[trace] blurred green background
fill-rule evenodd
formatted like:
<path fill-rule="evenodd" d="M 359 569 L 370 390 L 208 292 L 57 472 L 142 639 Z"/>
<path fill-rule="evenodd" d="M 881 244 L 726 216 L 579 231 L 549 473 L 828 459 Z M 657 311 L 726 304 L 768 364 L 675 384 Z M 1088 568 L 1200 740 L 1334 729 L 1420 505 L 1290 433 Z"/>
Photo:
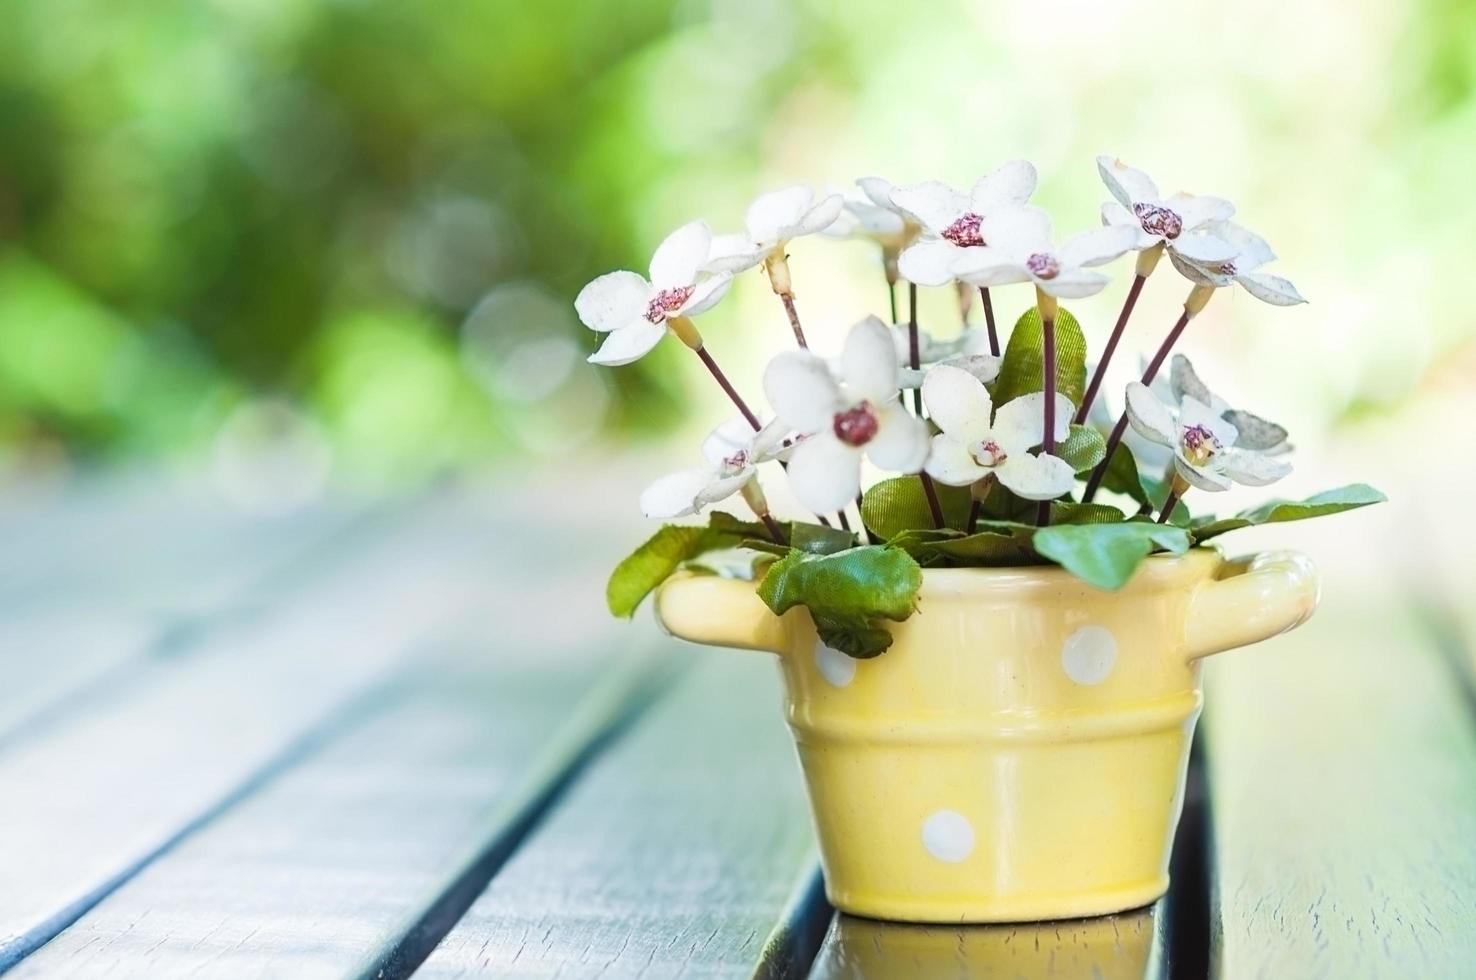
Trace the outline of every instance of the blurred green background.
<path fill-rule="evenodd" d="M 583 363 L 597 339 L 573 318 L 572 297 L 587 279 L 614 267 L 642 269 L 663 233 L 694 216 L 731 231 L 754 193 L 797 181 L 839 186 L 873 172 L 903 183 L 934 177 L 964 185 L 1010 155 L 1033 159 L 1062 233 L 1094 225 L 1102 191 L 1091 158 L 1107 151 L 1151 172 L 1166 186 L 1231 197 L 1313 305 L 1274 311 L 1241 294 L 1215 304 L 1190 352 L 1221 359 L 1203 374 L 1233 392 L 1254 381 L 1282 417 L 1318 432 L 1398 410 L 1432 389 L 1473 383 L 1473 315 L 1458 289 L 1475 258 L 1476 7 L 1462 0 L 1310 0 L 1213 6 L 1090 2 L 907 5 L 813 0 L 567 0 L 415 3 L 206 0 L 187 3 L 11 0 L 0 42 L 0 438 L 12 467 L 73 466 L 96 461 L 217 458 L 285 444 L 289 471 L 411 481 L 447 467 L 618 448 L 628 435 L 707 427 L 716 417 L 679 411 L 696 400 L 719 411 L 696 362 L 672 342 L 632 368 L 601 371 Z M 885 300 L 874 258 L 861 243 L 797 242 L 793 269 L 802 312 L 820 346 Z M 701 326 L 742 387 L 755 391 L 762 361 L 788 335 L 781 311 L 756 272 Z M 1151 347 L 1183 295 L 1166 270 L 1149 285 L 1131 344 Z M 1097 338 L 1109 326 L 1124 287 L 1118 283 L 1080 310 Z M 925 296 L 926 317 L 955 329 L 953 298 Z M 1023 293 L 1002 303 L 1008 319 L 1029 300 Z"/>

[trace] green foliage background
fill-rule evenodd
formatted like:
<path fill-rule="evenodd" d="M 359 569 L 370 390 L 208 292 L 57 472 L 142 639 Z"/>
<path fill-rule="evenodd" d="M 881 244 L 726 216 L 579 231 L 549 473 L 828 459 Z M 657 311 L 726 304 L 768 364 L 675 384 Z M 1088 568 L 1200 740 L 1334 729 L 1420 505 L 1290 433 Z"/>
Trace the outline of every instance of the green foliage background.
<path fill-rule="evenodd" d="M 402 3 L 287 0 L 12 0 L 0 36 L 0 444 L 19 459 L 193 456 L 210 450 L 233 418 L 266 400 L 285 407 L 276 424 L 306 427 L 344 468 L 411 477 L 453 464 L 519 456 L 667 426 L 701 379 L 675 348 L 616 373 L 582 364 L 595 339 L 574 320 L 568 301 L 586 279 L 611 267 L 640 267 L 663 231 L 697 214 L 734 226 L 749 195 L 790 180 L 838 182 L 865 172 L 964 181 L 1008 154 L 1034 156 L 1048 175 L 1041 196 L 1069 230 L 1093 221 L 1099 193 L 1089 156 L 1112 147 L 1152 170 L 1204 173 L 1205 189 L 1232 188 L 1279 248 L 1304 291 L 1368 328 L 1382 317 L 1391 262 L 1411 295 L 1456 273 L 1470 257 L 1467 163 L 1476 143 L 1476 20 L 1462 2 L 1253 4 L 1238 17 L 1256 28 L 1221 30 L 1215 10 L 1060 14 L 1046 27 L 1027 4 L 939 4 L 913 10 L 875 2 L 672 0 Z M 1332 414 L 1407 393 L 1444 348 L 1469 341 L 1470 322 L 1458 311 L 1423 326 L 1425 342 L 1395 350 L 1371 328 L 1326 356 L 1327 387 L 1307 393 Z M 795 272 L 820 337 L 878 304 L 820 302 L 870 270 L 857 252 L 838 273 Z M 762 345 L 747 341 L 765 297 L 741 291 L 710 326 L 751 387 Z M 1307 52 L 1306 22 L 1338 26 L 1315 42 L 1324 53 Z M 1311 329 L 1287 360 L 1326 349 Z M 1061 52 L 1041 78 L 1041 44 Z M 1083 318 L 1094 341 L 1105 317 Z"/>

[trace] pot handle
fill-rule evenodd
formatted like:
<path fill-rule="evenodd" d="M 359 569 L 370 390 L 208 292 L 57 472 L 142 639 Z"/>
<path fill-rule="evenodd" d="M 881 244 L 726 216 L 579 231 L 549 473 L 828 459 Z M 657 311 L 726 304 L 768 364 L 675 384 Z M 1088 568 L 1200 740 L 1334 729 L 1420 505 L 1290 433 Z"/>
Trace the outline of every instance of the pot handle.
<path fill-rule="evenodd" d="M 1309 559 L 1298 553 L 1278 550 L 1226 561 L 1213 581 L 1200 588 L 1193 597 L 1188 618 L 1186 659 L 1193 661 L 1212 654 L 1259 642 L 1290 630 L 1305 622 L 1317 607 L 1320 591 L 1317 571 Z"/>
<path fill-rule="evenodd" d="M 701 644 L 781 653 L 787 644 L 787 627 L 783 618 L 776 616 L 757 595 L 755 582 L 684 572 L 672 577 L 660 587 L 655 596 L 655 613 L 659 624 L 670 635 Z"/>

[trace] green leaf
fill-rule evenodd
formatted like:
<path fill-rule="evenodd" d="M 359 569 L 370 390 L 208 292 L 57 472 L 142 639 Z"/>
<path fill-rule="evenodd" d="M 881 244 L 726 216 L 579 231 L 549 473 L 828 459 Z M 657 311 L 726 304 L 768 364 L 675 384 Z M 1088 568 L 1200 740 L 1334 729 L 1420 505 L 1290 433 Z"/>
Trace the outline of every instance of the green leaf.
<path fill-rule="evenodd" d="M 1244 527 L 1309 519 L 1342 512 L 1386 501 L 1386 495 L 1365 484 L 1353 484 L 1318 494 L 1301 501 L 1272 500 L 1234 516 L 1211 522 L 1192 530 L 1196 542 L 1203 542 L 1224 533 Z"/>
<path fill-rule="evenodd" d="M 626 618 L 632 616 L 644 598 L 687 561 L 705 552 L 737 544 L 739 537 L 699 526 L 664 525 L 644 543 L 616 566 L 607 583 L 606 592 L 607 605 L 614 616 Z"/>
<path fill-rule="evenodd" d="M 841 529 L 815 524 L 796 522 L 790 526 L 788 533 L 791 545 L 795 548 L 809 553 L 822 555 L 835 553 L 857 546 L 856 534 Z"/>
<path fill-rule="evenodd" d="M 866 526 L 880 539 L 889 540 L 903 531 L 917 529 L 934 529 L 934 523 L 919 476 L 903 476 L 881 481 L 865 492 L 861 509 Z M 968 488 L 942 485 L 935 482 L 934 486 L 948 527 L 961 528 L 966 523 L 971 500 Z"/>
<path fill-rule="evenodd" d="M 1042 323 L 1038 308 L 1033 307 L 1020 317 L 1013 328 L 992 393 L 994 405 L 1001 405 L 1023 394 L 1043 390 L 1043 346 Z M 1081 404 L 1086 382 L 1086 341 L 1078 321 L 1068 310 L 1060 308 L 1055 323 L 1055 341 L 1057 368 L 1057 390 L 1076 406 Z"/>
<path fill-rule="evenodd" d="M 1119 443 L 1113 454 L 1103 479 L 1102 488 L 1127 495 L 1140 504 L 1150 504 L 1162 499 L 1162 496 L 1150 497 L 1150 488 L 1146 487 L 1140 475 L 1138 466 L 1131 452 L 1125 444 Z"/>
<path fill-rule="evenodd" d="M 893 639 L 881 620 L 902 621 L 913 613 L 922 579 L 921 567 L 903 550 L 885 546 L 863 546 L 829 555 L 817 555 L 795 550 L 770 567 L 758 589 L 758 594 L 777 616 L 798 605 L 806 606 L 824 643 L 856 658 L 874 657 L 889 647 Z"/>
<path fill-rule="evenodd" d="M 1118 508 L 1105 504 L 1065 502 L 1052 504 L 1050 521 L 1051 525 L 1062 524 L 1084 524 L 1117 523 L 1127 521 L 1126 515 Z"/>
<path fill-rule="evenodd" d="M 1058 445 L 1054 454 L 1070 464 L 1076 473 L 1086 472 L 1096 467 L 1105 457 L 1105 438 L 1100 431 L 1093 427 L 1072 424 L 1066 440 Z"/>
<path fill-rule="evenodd" d="M 1190 545 L 1189 533 L 1181 528 L 1140 521 L 1128 523 L 1057 525 L 1037 530 L 1034 535 L 1034 547 L 1038 553 L 1053 560 L 1076 576 L 1101 589 L 1114 590 L 1126 584 L 1141 561 L 1158 548 L 1178 554 L 1187 551 Z"/>

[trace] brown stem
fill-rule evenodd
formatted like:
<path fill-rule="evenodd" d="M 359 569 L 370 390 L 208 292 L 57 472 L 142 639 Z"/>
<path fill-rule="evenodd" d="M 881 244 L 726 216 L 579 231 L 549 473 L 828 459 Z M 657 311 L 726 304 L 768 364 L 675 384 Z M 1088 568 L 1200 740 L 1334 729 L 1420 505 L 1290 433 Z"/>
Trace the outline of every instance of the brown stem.
<path fill-rule="evenodd" d="M 991 297 L 988 287 L 980 287 L 979 291 L 984 312 L 989 347 L 991 355 L 998 357 L 1000 353 L 1000 349 Z"/>
<path fill-rule="evenodd" d="M 930 512 L 935 528 L 942 529 L 945 525 L 944 515 L 931 477 L 925 472 L 920 472 L 919 475 Z"/>
<path fill-rule="evenodd" d="M 976 497 L 971 500 L 971 504 L 967 522 L 967 533 L 971 535 L 975 533 L 981 510 L 981 501 Z"/>
<path fill-rule="evenodd" d="M 1162 524 L 1167 523 L 1179 500 L 1179 494 L 1171 489 L 1168 494 L 1165 500 L 1160 513 L 1157 519 L 1157 523 Z"/>
<path fill-rule="evenodd" d="M 1091 502 L 1104 477 L 1112 457 L 1125 434 L 1128 424 L 1128 417 L 1125 410 L 1118 420 L 1107 441 L 1104 459 L 1093 472 L 1083 492 L 1083 502 Z M 1187 308 L 1180 316 L 1146 368 L 1141 380 L 1143 385 L 1151 385 L 1163 363 L 1184 330 L 1193 315 Z"/>
<path fill-rule="evenodd" d="M 894 324 L 898 322 L 898 301 L 897 296 L 896 283 L 888 279 L 888 289 L 890 312 L 890 323 Z"/>
<path fill-rule="evenodd" d="M 761 423 L 741 398 L 711 355 L 704 347 L 698 347 L 695 352 L 702 361 L 722 389 L 755 431 L 761 430 Z"/>
<path fill-rule="evenodd" d="M 1085 424 L 1105 376 L 1108 365 L 1112 358 L 1146 280 L 1147 276 L 1140 274 L 1135 277 L 1122 309 L 1078 409 L 1075 419 L 1077 424 Z"/>
<path fill-rule="evenodd" d="M 848 532 L 852 531 L 844 508 L 842 508 L 836 512 L 836 517 L 839 524 L 842 529 Z"/>
<path fill-rule="evenodd" d="M 808 347 L 792 295 L 785 293 L 780 295 L 797 343 L 800 348 Z"/>
<path fill-rule="evenodd" d="M 778 523 L 769 513 L 758 515 L 768 530 L 771 537 L 775 543 L 782 545 L 787 545 L 788 543 L 781 526 Z"/>
<path fill-rule="evenodd" d="M 1055 447 L 1054 429 L 1056 421 L 1057 367 L 1055 335 L 1055 315 L 1042 317 L 1044 420 L 1044 431 L 1042 441 L 1042 455 L 1052 455 Z M 1037 526 L 1049 525 L 1050 513 L 1050 500 L 1039 501 L 1037 512 Z"/>
<path fill-rule="evenodd" d="M 873 537 L 865 522 L 864 513 L 862 509 L 864 496 L 858 492 L 855 503 L 857 508 L 858 520 L 866 545 L 874 543 Z"/>
<path fill-rule="evenodd" d="M 918 294 L 916 284 L 909 282 L 909 319 L 908 323 L 909 339 L 909 364 L 915 371 L 920 365 L 918 314 Z M 923 409 L 921 387 L 913 390 L 912 397 L 914 414 L 920 419 L 923 415 Z"/>

